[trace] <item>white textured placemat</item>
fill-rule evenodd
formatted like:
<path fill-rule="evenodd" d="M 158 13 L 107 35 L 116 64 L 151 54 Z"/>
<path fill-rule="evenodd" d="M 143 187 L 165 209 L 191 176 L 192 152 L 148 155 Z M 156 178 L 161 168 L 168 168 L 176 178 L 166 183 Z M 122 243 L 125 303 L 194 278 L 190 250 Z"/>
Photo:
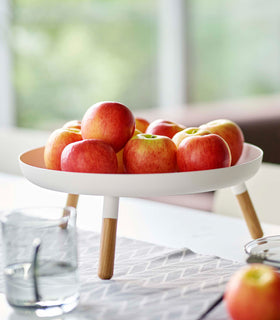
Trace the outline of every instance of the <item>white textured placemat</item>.
<path fill-rule="evenodd" d="M 165 320 L 174 319 L 195 320 L 223 291 L 226 283 L 231 275 L 242 264 L 212 256 L 197 254 L 187 249 L 176 250 L 144 242 L 123 238 L 117 238 L 114 277 L 110 280 L 100 280 L 97 275 L 100 234 L 79 230 L 78 234 L 79 250 L 79 268 L 81 287 L 81 299 L 78 308 L 66 317 L 69 319 L 91 320 L 100 319 L 112 320 L 116 319 L 129 320 L 134 319 Z M 206 319 L 224 320 L 229 319 L 222 303 Z M 2 274 L 0 280 L 0 293 L 4 290 Z"/>

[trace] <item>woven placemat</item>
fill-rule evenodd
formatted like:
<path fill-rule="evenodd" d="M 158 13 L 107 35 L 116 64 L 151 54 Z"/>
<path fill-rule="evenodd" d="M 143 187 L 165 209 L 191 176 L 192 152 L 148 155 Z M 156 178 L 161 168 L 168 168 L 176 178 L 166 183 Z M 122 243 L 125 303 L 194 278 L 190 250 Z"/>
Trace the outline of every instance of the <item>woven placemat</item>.
<path fill-rule="evenodd" d="M 171 320 L 194 320 L 222 293 L 229 278 L 241 265 L 240 263 L 215 257 L 195 253 L 185 248 L 177 250 L 126 238 L 117 237 L 114 275 L 111 280 L 100 280 L 97 275 L 99 252 L 100 235 L 89 231 L 78 230 L 79 271 L 81 287 L 81 296 L 79 305 L 72 313 L 67 316 L 68 320 L 75 319 L 85 320 L 104 319 L 108 320 L 120 319 L 124 320 L 128 319 Z M 224 320 L 228 319 L 223 303 L 206 318 L 214 320 Z M 1 274 L 0 279 L 0 292 L 4 292 L 3 279 Z"/>

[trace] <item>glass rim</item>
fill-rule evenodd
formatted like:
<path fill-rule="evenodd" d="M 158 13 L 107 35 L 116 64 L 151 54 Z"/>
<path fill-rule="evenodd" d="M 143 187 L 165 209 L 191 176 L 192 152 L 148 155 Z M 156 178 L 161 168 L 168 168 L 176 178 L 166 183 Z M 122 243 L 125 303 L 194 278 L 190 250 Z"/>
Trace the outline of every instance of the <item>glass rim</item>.
<path fill-rule="evenodd" d="M 76 208 L 71 206 L 43 206 L 37 205 L 39 206 L 31 206 L 12 208 L 14 209 L 8 209 L 0 211 L 0 223 L 3 225 L 17 226 L 26 227 L 30 227 L 30 228 L 34 227 L 34 225 L 30 225 L 30 221 L 21 221 L 20 223 L 17 221 L 8 221 L 8 217 L 13 213 L 23 211 L 21 212 L 26 212 L 29 210 L 37 210 L 41 209 L 54 210 L 61 210 L 61 217 L 57 218 L 52 218 L 54 217 L 48 216 L 44 217 L 47 221 L 46 225 L 41 227 L 55 226 L 60 225 L 67 224 L 72 216 L 76 216 Z M 69 215 L 64 215 L 62 214 L 64 210 L 68 210 L 69 211 Z M 37 215 L 31 216 L 33 215 L 26 215 L 36 219 L 36 216 Z M 39 218 L 40 216 L 39 214 L 37 217 Z"/>
<path fill-rule="evenodd" d="M 261 252 L 256 253 L 252 252 L 258 245 L 266 244 L 268 245 L 274 242 L 275 241 L 280 241 L 280 235 L 274 235 L 270 236 L 267 236 L 249 241 L 249 242 L 244 245 L 244 250 L 246 254 L 251 255 L 262 255 L 264 261 L 280 264 L 280 259 L 274 259 L 266 255 L 263 251 Z M 280 246 L 279 244 L 279 248 L 280 250 Z"/>

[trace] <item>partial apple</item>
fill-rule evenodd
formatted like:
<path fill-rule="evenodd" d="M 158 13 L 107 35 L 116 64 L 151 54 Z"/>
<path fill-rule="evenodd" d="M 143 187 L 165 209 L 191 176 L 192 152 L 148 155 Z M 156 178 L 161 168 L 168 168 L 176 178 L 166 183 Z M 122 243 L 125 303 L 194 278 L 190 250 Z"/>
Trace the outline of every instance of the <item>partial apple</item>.
<path fill-rule="evenodd" d="M 123 159 L 126 172 L 134 174 L 147 173 L 162 173 L 173 172 L 177 171 L 176 155 L 177 149 L 173 141 L 169 138 L 165 136 L 160 136 L 148 134 L 138 134 L 131 139 L 126 145 L 124 149 Z"/>
<path fill-rule="evenodd" d="M 122 148 L 118 153 L 117 151 L 116 157 L 117 155 L 117 160 L 118 166 L 117 173 L 125 173 L 125 170 L 123 162 L 123 156 L 124 148 Z"/>
<path fill-rule="evenodd" d="M 147 128 L 149 125 L 150 124 L 148 120 L 145 119 L 140 117 L 136 117 L 135 120 L 136 129 L 140 131 L 141 133 L 145 133 Z"/>
<path fill-rule="evenodd" d="M 197 127 L 191 127 L 184 129 L 175 134 L 172 139 L 175 144 L 177 147 L 178 148 L 180 143 L 187 137 L 188 137 L 196 135 L 205 135 L 210 133 L 210 131 L 201 129 Z"/>
<path fill-rule="evenodd" d="M 232 158 L 232 162 L 231 165 L 235 165 L 239 159 L 242 153 L 244 140 L 244 136 L 242 131 L 240 127 L 234 122 L 230 120 L 226 119 L 220 119 L 212 121 L 211 121 L 207 123 L 200 126 L 201 129 L 207 130 L 211 132 L 212 133 L 219 135 L 227 142 L 230 149 Z"/>
<path fill-rule="evenodd" d="M 81 129 L 83 139 L 97 139 L 102 140 L 107 143 L 111 145 L 116 152 L 122 149 L 127 142 L 132 136 L 135 129 L 135 120 L 134 116 L 128 107 L 120 103 L 116 102 L 104 101 L 106 102 L 100 102 L 95 104 L 88 109 L 84 115 L 82 120 Z"/>
<path fill-rule="evenodd" d="M 177 160 L 179 171 L 193 171 L 215 169 L 220 168 L 229 167 L 231 163 L 231 155 L 230 150 L 227 144 L 224 139 L 219 136 L 215 134 L 211 134 L 202 135 L 192 134 L 194 135 L 185 138 L 179 145 L 177 152 Z"/>
<path fill-rule="evenodd" d="M 227 284 L 224 297 L 225 304 L 228 312 L 233 320 L 280 320 L 280 275 L 276 268 L 262 264 L 251 264 L 241 268 L 234 273 Z"/>
<path fill-rule="evenodd" d="M 171 121 L 159 119 L 155 120 L 156 121 L 151 122 L 147 128 L 145 133 L 155 135 L 161 135 L 169 137 L 171 140 L 175 134 L 180 131 L 186 128 L 184 126 Z"/>
<path fill-rule="evenodd" d="M 77 129 L 81 130 L 81 121 L 79 120 L 71 120 L 67 122 L 63 125 L 62 129 L 63 128 L 68 128 Z"/>
<path fill-rule="evenodd" d="M 93 173 L 116 173 L 118 168 L 116 154 L 111 145 L 101 140 L 93 139 L 86 139 L 81 141 L 75 142 L 70 144 L 65 147 L 61 155 L 61 167 L 62 171 L 76 172 Z"/>
<path fill-rule="evenodd" d="M 125 173 L 125 170 L 123 160 L 123 156 L 124 148 L 123 148 L 115 155 L 117 155 L 118 167 L 117 173 Z M 141 134 L 143 132 L 141 132 L 137 129 L 135 129 L 133 136 L 133 137 L 137 135 L 137 134 Z"/>
<path fill-rule="evenodd" d="M 61 163 L 60 165 L 61 154 L 64 148 L 70 143 L 82 140 L 81 133 L 79 129 L 64 128 L 59 128 L 52 132 L 47 141 L 45 146 L 44 153 L 44 159 L 45 165 L 47 169 L 57 170 L 61 170 Z"/>

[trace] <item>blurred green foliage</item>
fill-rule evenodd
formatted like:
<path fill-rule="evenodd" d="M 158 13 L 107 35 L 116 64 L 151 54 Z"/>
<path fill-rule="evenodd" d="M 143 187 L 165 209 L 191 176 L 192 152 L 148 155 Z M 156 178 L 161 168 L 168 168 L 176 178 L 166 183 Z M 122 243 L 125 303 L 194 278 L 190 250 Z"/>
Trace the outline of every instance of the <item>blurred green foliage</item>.
<path fill-rule="evenodd" d="M 54 128 L 71 119 L 80 119 L 88 107 L 97 101 L 110 100 L 120 101 L 128 106 L 133 110 L 153 107 L 156 103 L 156 80 L 156 29 L 155 8 L 147 1 L 140 2 L 136 5 L 123 0 L 107 1 L 47 1 L 19 0 L 15 3 L 13 31 L 15 65 L 14 72 L 18 121 L 18 126 L 42 128 Z"/>
<path fill-rule="evenodd" d="M 229 1 L 215 0 L 190 0 L 189 13 L 189 62 L 190 67 L 189 74 L 190 87 L 189 99 L 193 102 L 238 99 L 243 97 L 276 93 L 280 91 L 280 64 L 279 53 L 280 49 L 279 34 L 280 2 L 276 0 L 233 0 Z"/>
<path fill-rule="evenodd" d="M 114 100 L 122 102 L 133 110 L 145 109 L 157 106 L 157 100 L 158 16 L 158 0 L 91 0 L 15 0 L 13 6 L 13 32 L 14 78 L 18 121 L 19 126 L 47 129 L 58 127 L 68 120 L 81 118 L 87 108 L 94 103 L 103 100 Z M 280 61 L 279 57 L 280 45 L 278 40 L 280 3 L 275 0 L 237 0 L 233 1 L 211 0 L 187 0 L 186 28 L 188 53 L 187 57 L 188 89 L 189 102 L 195 102 L 239 98 L 246 96 L 279 92 L 280 76 Z"/>

